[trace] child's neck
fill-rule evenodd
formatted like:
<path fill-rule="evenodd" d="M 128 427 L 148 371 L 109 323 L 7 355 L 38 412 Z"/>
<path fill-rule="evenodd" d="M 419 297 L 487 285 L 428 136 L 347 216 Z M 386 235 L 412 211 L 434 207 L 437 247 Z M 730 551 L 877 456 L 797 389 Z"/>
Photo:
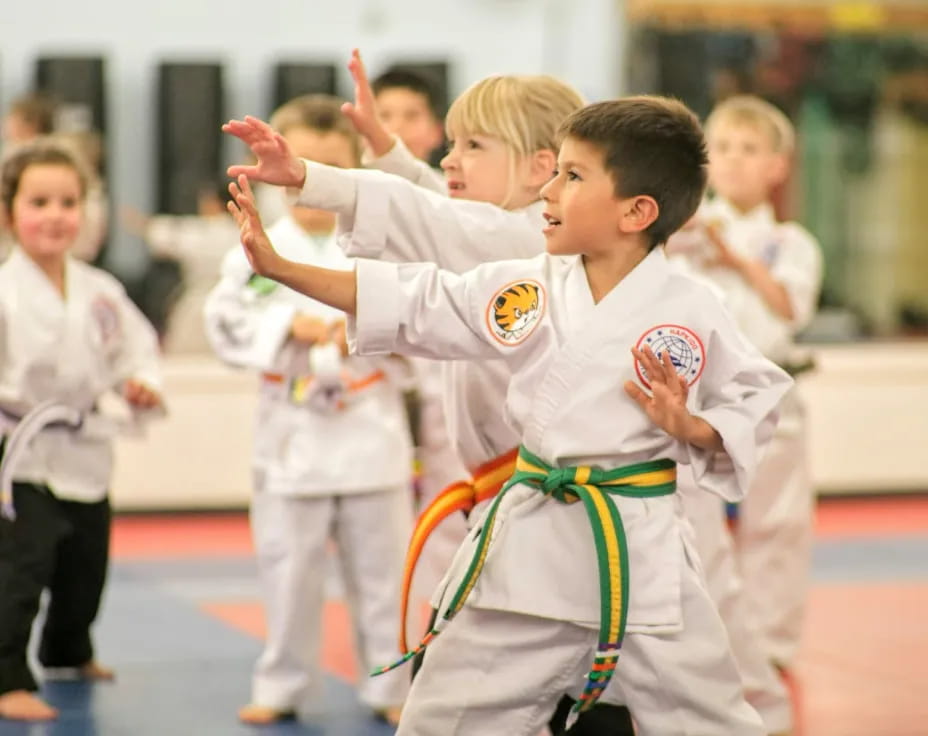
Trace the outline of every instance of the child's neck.
<path fill-rule="evenodd" d="M 35 263 L 46 276 L 52 285 L 62 297 L 66 297 L 66 257 L 63 255 L 57 255 L 45 257 L 38 256 L 28 253 L 25 254 Z"/>
<path fill-rule="evenodd" d="M 757 208 L 768 203 L 770 199 L 766 197 L 760 198 L 743 198 L 735 199 L 728 197 L 720 197 L 725 201 L 731 205 L 736 211 L 743 215 L 751 212 Z"/>
<path fill-rule="evenodd" d="M 647 246 L 640 242 L 634 241 L 629 243 L 619 244 L 600 253 L 583 255 L 583 264 L 594 303 L 598 303 L 639 264 L 643 261 L 649 252 Z"/>

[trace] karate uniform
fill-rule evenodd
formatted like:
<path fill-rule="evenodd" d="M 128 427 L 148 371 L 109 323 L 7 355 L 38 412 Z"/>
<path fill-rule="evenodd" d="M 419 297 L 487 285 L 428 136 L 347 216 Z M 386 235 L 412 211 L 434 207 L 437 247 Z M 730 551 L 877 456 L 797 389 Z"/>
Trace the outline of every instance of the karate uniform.
<path fill-rule="evenodd" d="M 813 536 L 814 492 L 810 481 L 804 405 L 798 385 L 784 399 L 776 432 L 758 469 L 755 482 L 740 506 L 735 536 L 735 552 L 743 583 L 744 608 L 754 637 L 767 657 L 781 666 L 789 665 L 798 649 L 810 571 Z M 715 198 L 699 209 L 700 220 L 717 223 L 722 240 L 740 257 L 762 261 L 788 294 L 794 317 L 788 321 L 773 312 L 755 289 L 733 270 L 709 265 L 705 255 L 713 250 L 697 233 L 683 233 L 667 247 L 693 271 L 722 289 L 726 304 L 744 334 L 765 356 L 784 366 L 795 361 L 793 338 L 814 316 L 822 280 L 823 259 L 817 241 L 797 223 L 777 223 L 771 206 L 763 205 L 743 214 L 722 198 Z"/>
<path fill-rule="evenodd" d="M 207 353 L 211 350 L 204 331 L 203 312 L 206 299 L 216 282 L 224 256 L 240 237 L 237 225 L 227 213 L 211 216 L 189 216 L 159 215 L 151 217 L 144 237 L 153 252 L 160 256 L 174 259 L 180 263 L 183 275 L 181 293 L 168 316 L 164 339 L 164 349 L 167 354 Z"/>
<path fill-rule="evenodd" d="M 473 427 L 448 428 L 448 415 L 470 422 L 474 418 L 468 407 L 483 401 L 482 391 L 491 391 L 496 401 L 502 400 L 506 378 L 503 366 L 467 367 L 450 363 L 414 358 L 421 379 L 420 386 L 422 398 L 420 430 L 422 440 L 420 485 L 423 508 L 453 483 L 471 477 L 477 467 L 508 451 L 517 444 L 517 439 L 507 426 L 495 426 L 483 438 L 475 437 Z M 482 262 L 467 250 L 454 247 L 431 247 L 426 229 L 413 226 L 401 236 L 390 224 L 388 210 L 382 210 L 384 219 L 358 233 L 340 233 L 340 241 L 349 254 L 392 261 L 429 260 L 444 268 L 458 272 L 470 269 Z M 467 530 L 467 521 L 458 513 L 441 523 L 429 537 L 413 583 L 419 591 L 432 591 L 445 572 Z M 398 137 L 392 149 L 382 157 L 364 159 L 365 167 L 401 177 L 417 186 L 447 197 L 447 184 L 443 175 L 413 155 Z M 399 190 L 391 186 L 394 180 L 383 178 L 374 180 L 358 192 L 360 199 L 394 197 L 396 209 L 408 213 L 435 206 L 433 196 L 420 197 L 417 190 L 404 185 Z M 501 239 L 495 260 L 533 255 L 543 252 L 541 207 L 536 205 L 525 210 L 503 214 L 503 221 L 512 221 L 523 227 L 527 217 L 538 225 L 526 239 L 526 247 L 509 250 L 510 239 Z M 453 223 L 456 204 L 449 203 L 438 218 Z M 491 205 L 483 204 L 475 208 L 466 207 L 479 218 L 479 213 L 491 209 L 507 212 Z M 384 235 L 372 242 L 363 236 L 382 228 Z M 467 466 L 459 459 L 459 452 L 471 460 Z M 312 182 L 306 196 L 312 197 Z M 460 447 L 461 440 L 469 446 Z"/>
<path fill-rule="evenodd" d="M 612 468 L 663 458 L 691 465 L 700 487 L 731 501 L 741 498 L 753 475 L 759 449 L 768 442 L 776 421 L 775 408 L 792 381 L 746 343 L 710 290 L 668 267 L 662 250 L 656 249 L 598 304 L 593 302 L 581 259 L 540 256 L 529 260 L 488 263 L 460 277 L 425 264 L 357 263 L 358 301 L 354 340 L 358 353 L 391 352 L 461 360 L 503 359 L 512 372 L 504 411 L 525 448 L 552 465 Z M 596 552 L 583 505 L 561 505 L 527 485 L 518 485 L 503 499 L 483 571 L 461 612 L 434 641 L 408 700 L 399 735 L 497 733 L 534 735 L 546 722 L 563 692 L 577 696 L 595 648 L 601 615 Z M 674 495 L 645 499 L 609 498 L 623 518 L 628 541 L 631 582 L 626 634 L 615 680 L 643 735 L 707 734 L 747 736 L 766 733 L 755 711 L 743 699 L 741 680 L 729 654 L 726 633 L 702 582 Z M 675 441 L 655 426 L 622 388 L 624 380 L 645 380 L 629 349 L 644 344 L 670 352 L 691 384 L 688 407 L 722 434 L 726 453 L 712 453 Z M 455 591 L 469 567 L 480 527 L 462 544 L 441 590 Z M 496 308 L 512 293 L 536 295 L 535 305 L 501 316 Z"/>
<path fill-rule="evenodd" d="M 122 286 L 111 275 L 70 257 L 66 260 L 64 298 L 39 267 L 16 246 L 0 270 L 0 429 L 4 448 L 20 420 L 42 402 L 52 401 L 84 414 L 80 428 L 45 427 L 24 447 L 13 468 L 15 521 L 0 519 L 0 693 L 18 689 L 35 690 L 37 685 L 26 662 L 26 647 L 43 588 L 50 588 L 51 598 L 39 650 L 39 661 L 47 667 L 75 668 L 92 660 L 93 652 L 89 629 L 96 616 L 106 576 L 110 519 L 108 492 L 113 462 L 112 437 L 122 425 L 130 425 L 160 411 L 129 411 L 120 422 L 100 413 L 100 402 L 110 390 L 120 390 L 125 379 L 135 379 L 160 392 L 157 339 L 154 330 L 128 298 Z"/>
<path fill-rule="evenodd" d="M 268 621 L 268 638 L 253 677 L 253 702 L 283 711 L 303 709 L 322 682 L 319 660 L 326 544 L 331 537 L 335 540 L 355 630 L 360 672 L 397 656 L 399 582 L 412 518 L 411 480 L 412 468 L 411 445 L 402 394 L 409 367 L 400 358 L 342 358 L 331 343 L 310 348 L 289 338 L 292 320 L 299 312 L 333 322 L 343 315 L 288 288 L 254 276 L 240 247 L 226 256 L 221 280 L 210 295 L 205 308 L 207 334 L 219 356 L 228 363 L 262 371 L 254 450 L 254 493 L 251 518 Z M 268 234 L 288 259 L 337 268 L 351 265 L 331 237 L 312 238 L 290 217 L 285 215 L 270 230 Z M 362 700 L 376 709 L 402 704 L 408 680 L 400 674 L 388 676 L 384 682 L 362 677 L 359 687 Z"/>
<path fill-rule="evenodd" d="M 444 269 L 460 273 L 489 261 L 538 255 L 544 251 L 542 202 L 511 212 L 485 203 L 446 199 L 381 173 L 346 171 L 306 161 L 307 175 L 299 203 L 339 212 L 339 243 L 351 255 L 397 262 L 430 261 Z M 518 444 L 518 437 L 505 421 L 502 411 L 510 370 L 503 362 L 489 360 L 444 362 L 443 388 L 450 433 L 459 454 L 466 459 L 470 471 Z M 735 657 L 744 675 L 749 701 L 759 709 L 770 732 L 786 729 L 791 721 L 788 695 L 767 662 L 757 662 L 756 645 L 750 638 L 732 635 Z M 400 175 L 435 191 L 418 166 L 398 147 L 374 163 L 389 173 Z M 699 525 L 699 550 L 710 549 L 713 555 L 726 552 L 717 548 L 718 540 L 728 533 L 721 518 L 717 526 Z M 726 603 L 722 608 L 726 625 L 734 632 L 743 629 L 743 621 L 731 621 L 726 617 L 736 609 Z M 696 504 L 718 506 L 718 498 L 698 490 Z M 728 576 L 709 589 L 728 599 Z M 622 695 L 610 687 L 602 701 L 623 704 Z M 731 565 L 710 568 L 724 577 L 731 571 Z M 685 467 L 680 474 L 686 486 L 687 472 Z M 479 507 L 470 518 L 479 518 Z"/>

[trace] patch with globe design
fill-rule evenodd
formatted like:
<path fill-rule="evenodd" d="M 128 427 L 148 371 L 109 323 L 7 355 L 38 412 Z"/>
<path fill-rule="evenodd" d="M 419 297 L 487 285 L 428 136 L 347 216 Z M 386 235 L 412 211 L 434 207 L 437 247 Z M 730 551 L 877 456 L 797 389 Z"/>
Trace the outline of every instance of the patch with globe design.
<path fill-rule="evenodd" d="M 701 340 L 692 330 L 683 326 L 671 324 L 663 324 L 652 328 L 645 332 L 638 341 L 636 347 L 639 351 L 646 345 L 660 360 L 665 352 L 669 354 L 671 362 L 676 370 L 677 374 L 686 380 L 691 387 L 699 378 L 704 368 L 706 360 L 706 352 Z M 635 361 L 636 373 L 643 384 L 650 389 L 646 371 L 639 361 Z"/>

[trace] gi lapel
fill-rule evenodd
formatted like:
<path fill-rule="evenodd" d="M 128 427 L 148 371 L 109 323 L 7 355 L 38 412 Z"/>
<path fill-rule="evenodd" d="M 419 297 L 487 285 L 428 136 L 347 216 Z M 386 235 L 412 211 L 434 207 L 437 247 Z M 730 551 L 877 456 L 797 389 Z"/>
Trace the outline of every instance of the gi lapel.
<path fill-rule="evenodd" d="M 541 381 L 537 383 L 530 422 L 526 425 L 525 440 L 527 446 L 543 452 L 541 442 L 543 434 L 555 413 L 570 395 L 570 386 L 579 381 L 593 359 L 604 344 L 617 338 L 632 315 L 652 304 L 653 295 L 661 293 L 663 283 L 669 273 L 663 248 L 654 248 L 645 259 L 598 303 L 594 304 L 582 263 L 579 258 L 561 271 L 554 271 L 553 275 L 560 283 L 550 285 L 551 291 L 558 294 L 557 300 L 551 299 L 551 306 L 562 313 L 556 322 L 567 329 L 558 332 L 559 345 Z M 633 344 L 635 335 L 629 338 L 629 352 Z M 622 389 L 617 378 L 617 390 Z"/>

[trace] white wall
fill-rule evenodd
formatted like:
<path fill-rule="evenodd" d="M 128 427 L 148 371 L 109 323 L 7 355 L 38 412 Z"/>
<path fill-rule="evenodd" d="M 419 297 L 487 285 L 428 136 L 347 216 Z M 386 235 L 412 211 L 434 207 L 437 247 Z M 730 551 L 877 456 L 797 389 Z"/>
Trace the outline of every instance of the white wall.
<path fill-rule="evenodd" d="M 624 35 L 620 0 L 321 0 L 156 0 L 150 3 L 121 0 L 4 0 L 0 19 L 0 106 L 32 86 L 35 59 L 43 55 L 88 54 L 106 57 L 110 185 L 117 208 L 123 202 L 148 212 L 155 202 L 156 67 L 160 61 L 218 61 L 224 64 L 229 116 L 268 113 L 272 67 L 280 59 L 304 59 L 337 62 L 347 60 L 351 47 L 361 47 L 374 73 L 395 58 L 445 58 L 452 64 L 452 94 L 458 93 L 471 82 L 492 73 L 553 73 L 571 82 L 592 100 L 612 96 L 621 91 L 620 60 Z M 129 273 L 143 264 L 138 243 L 117 233 L 114 266 Z M 242 150 L 229 143 L 228 157 L 238 156 Z M 350 92 L 345 73 L 343 92 Z"/>

